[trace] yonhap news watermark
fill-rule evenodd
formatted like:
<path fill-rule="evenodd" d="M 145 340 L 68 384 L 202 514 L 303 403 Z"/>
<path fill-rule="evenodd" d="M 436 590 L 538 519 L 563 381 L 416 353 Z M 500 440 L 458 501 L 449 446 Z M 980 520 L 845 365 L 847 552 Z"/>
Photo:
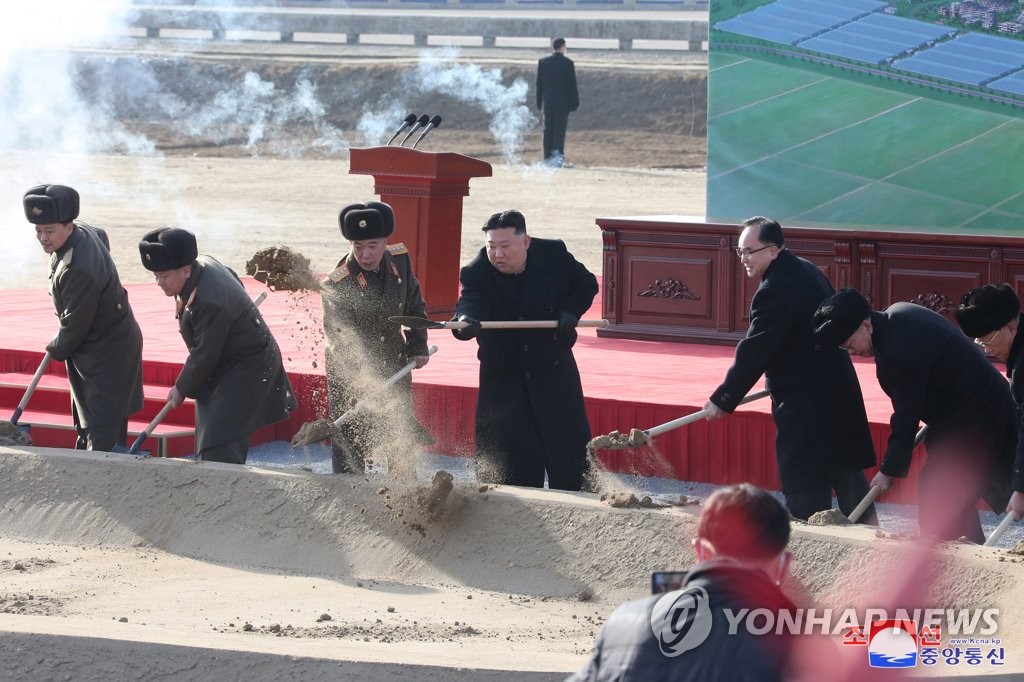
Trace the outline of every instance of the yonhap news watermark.
<path fill-rule="evenodd" d="M 653 605 L 650 618 L 651 629 L 663 654 L 668 657 L 679 656 L 700 646 L 710 634 L 716 620 L 723 621 L 728 635 L 735 635 L 741 631 L 756 636 L 787 635 L 825 636 L 838 639 L 843 647 L 865 647 L 871 667 L 897 668 L 938 665 L 999 666 L 1005 664 L 1005 650 L 999 637 L 999 608 L 932 608 L 887 610 L 870 608 L 863 609 L 801 608 L 777 611 L 765 608 L 710 609 L 708 593 L 701 585 L 666 593 Z"/>

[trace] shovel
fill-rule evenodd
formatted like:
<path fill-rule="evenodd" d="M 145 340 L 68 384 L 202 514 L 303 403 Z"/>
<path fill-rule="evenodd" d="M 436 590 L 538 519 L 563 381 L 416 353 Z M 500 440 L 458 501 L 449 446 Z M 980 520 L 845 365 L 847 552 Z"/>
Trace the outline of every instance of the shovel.
<path fill-rule="evenodd" d="M 851 513 L 848 518 L 851 523 L 856 523 L 868 508 L 882 492 L 879 486 L 873 484 L 863 499 Z M 927 432 L 928 426 L 924 425 L 917 433 L 914 440 L 914 448 L 916 448 L 923 440 Z"/>
<path fill-rule="evenodd" d="M 21 431 L 27 433 L 32 425 L 19 425 L 18 421 L 40 381 L 42 376 L 51 360 L 51 355 L 48 350 L 44 355 L 37 369 L 20 402 L 14 411 L 10 420 L 11 425 L 16 427 Z"/>
<path fill-rule="evenodd" d="M 650 444 L 653 437 L 700 420 L 707 417 L 707 411 L 703 409 L 693 413 L 645 430 L 632 429 L 627 436 L 616 431 L 604 436 L 599 436 L 591 440 L 587 449 L 627 449 L 645 446 Z M 766 390 L 761 390 L 744 397 L 738 404 L 742 405 L 769 396 L 770 392 Z"/>
<path fill-rule="evenodd" d="M 463 329 L 471 325 L 461 321 L 453 321 L 441 322 L 415 316 L 393 316 L 388 318 L 390 322 L 397 323 L 407 328 L 416 330 L 427 329 Z M 484 330 L 519 329 L 532 329 L 557 328 L 559 323 L 555 320 L 517 320 L 515 321 L 480 321 L 480 327 Z M 576 327 L 608 327 L 609 321 L 604 319 L 595 320 L 579 320 Z"/>
<path fill-rule="evenodd" d="M 130 454 L 134 455 L 139 453 L 139 448 L 146 439 L 174 407 L 173 402 L 169 399 L 163 407 L 134 441 L 130 448 L 126 449 L 122 446 L 114 445 L 113 452 Z"/>
<path fill-rule="evenodd" d="M 1007 511 L 1005 516 L 983 545 L 989 547 L 994 546 L 1006 530 L 1018 520 L 1013 511 Z"/>
<path fill-rule="evenodd" d="M 302 425 L 290 444 L 294 447 L 300 447 L 325 440 L 335 435 L 335 430 L 356 417 L 366 406 L 367 402 L 375 395 L 391 386 L 410 373 L 416 366 L 416 360 L 411 360 L 397 372 L 385 380 L 383 384 L 377 387 L 368 395 L 357 401 L 355 405 L 332 422 L 323 419 L 308 423 Z M 433 355 L 439 348 L 435 345 L 427 349 L 427 355 Z"/>
<path fill-rule="evenodd" d="M 135 455 L 139 453 L 139 449 L 143 443 L 174 407 L 173 402 L 169 399 L 157 414 L 135 440 L 129 449 L 117 444 L 112 448 L 112 452 L 123 454 L 130 454 Z M 253 301 L 254 306 L 258 308 L 261 303 L 267 298 L 267 292 L 263 290 Z"/>

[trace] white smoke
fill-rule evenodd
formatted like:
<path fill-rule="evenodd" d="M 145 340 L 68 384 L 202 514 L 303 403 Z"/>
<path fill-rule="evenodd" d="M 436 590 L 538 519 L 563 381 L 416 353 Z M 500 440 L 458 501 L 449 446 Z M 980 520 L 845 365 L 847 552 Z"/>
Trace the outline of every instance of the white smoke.
<path fill-rule="evenodd" d="M 409 96 L 437 93 L 478 107 L 490 116 L 489 131 L 497 142 L 507 163 L 511 165 L 519 165 L 526 131 L 535 125 L 538 120 L 526 104 L 529 88 L 528 83 L 520 78 L 505 86 L 501 69 L 484 69 L 475 64 L 458 63 L 459 50 L 455 46 L 422 51 L 415 70 L 407 79 Z M 403 120 L 407 106 L 392 94 L 376 110 L 364 113 L 357 127 L 369 144 L 383 144 L 394 131 L 396 122 Z"/>

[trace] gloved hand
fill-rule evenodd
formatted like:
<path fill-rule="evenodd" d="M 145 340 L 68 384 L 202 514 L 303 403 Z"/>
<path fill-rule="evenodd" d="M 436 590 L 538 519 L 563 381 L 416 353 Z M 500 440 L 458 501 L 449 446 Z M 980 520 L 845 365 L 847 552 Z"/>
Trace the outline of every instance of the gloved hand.
<path fill-rule="evenodd" d="M 568 335 L 577 325 L 579 318 L 572 314 L 566 311 L 563 311 L 558 313 L 558 325 L 557 330 L 559 335 L 564 336 Z"/>
<path fill-rule="evenodd" d="M 467 323 L 468 326 L 460 329 L 451 329 L 455 338 L 462 340 L 469 340 L 475 337 L 481 329 L 480 322 L 465 315 L 458 315 L 457 321 Z"/>

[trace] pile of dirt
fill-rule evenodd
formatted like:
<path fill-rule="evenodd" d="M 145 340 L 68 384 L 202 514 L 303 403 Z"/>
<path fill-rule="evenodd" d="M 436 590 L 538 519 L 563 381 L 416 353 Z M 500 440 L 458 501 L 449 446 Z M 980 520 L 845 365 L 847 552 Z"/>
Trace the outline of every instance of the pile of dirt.
<path fill-rule="evenodd" d="M 27 432 L 20 429 L 15 425 L 9 422 L 0 422 L 0 445 L 12 446 L 27 445 L 32 445 L 32 440 L 30 436 Z"/>
<path fill-rule="evenodd" d="M 808 525 L 821 526 L 846 525 L 851 525 L 851 521 L 838 509 L 829 509 L 813 513 L 807 520 Z"/>
<path fill-rule="evenodd" d="M 310 266 L 310 259 L 287 246 L 275 246 L 258 251 L 246 263 L 246 273 L 257 280 L 266 284 L 271 290 L 284 291 L 319 291 L 322 286 Z"/>

